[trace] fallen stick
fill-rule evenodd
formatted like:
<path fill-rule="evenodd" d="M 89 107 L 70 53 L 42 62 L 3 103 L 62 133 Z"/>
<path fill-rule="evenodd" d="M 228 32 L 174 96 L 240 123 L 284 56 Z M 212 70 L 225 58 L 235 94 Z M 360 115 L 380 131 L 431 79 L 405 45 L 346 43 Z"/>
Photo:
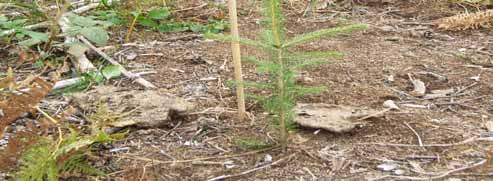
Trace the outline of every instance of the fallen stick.
<path fill-rule="evenodd" d="M 121 73 L 126 77 L 135 80 L 135 82 L 139 83 L 140 84 L 146 88 L 156 88 L 156 86 L 151 83 L 143 78 L 138 74 L 135 74 L 129 71 L 128 71 L 120 64 L 115 60 L 99 49 L 97 48 L 90 42 L 85 38 L 82 36 L 78 36 L 79 40 L 80 40 L 90 48 L 101 56 L 113 65 L 118 66 L 121 68 Z"/>
<path fill-rule="evenodd" d="M 81 77 L 78 77 L 74 78 L 63 80 L 56 82 L 52 89 L 53 90 L 65 88 L 78 83 L 79 82 L 83 80 L 83 78 Z"/>
<path fill-rule="evenodd" d="M 420 136 L 417 132 L 418 131 L 416 131 L 406 122 L 403 123 L 416 135 L 416 136 L 418 140 L 419 146 L 423 147 L 423 145 L 424 145 L 422 140 Z"/>
<path fill-rule="evenodd" d="M 56 82 L 52 89 L 52 90 L 61 89 L 71 86 L 78 83 L 84 79 L 81 77 L 75 77 L 77 78 L 72 78 L 63 80 Z M 155 74 L 158 72 L 154 71 L 145 71 L 147 72 L 143 72 L 135 73 L 135 74 L 140 76 L 150 74 Z"/>

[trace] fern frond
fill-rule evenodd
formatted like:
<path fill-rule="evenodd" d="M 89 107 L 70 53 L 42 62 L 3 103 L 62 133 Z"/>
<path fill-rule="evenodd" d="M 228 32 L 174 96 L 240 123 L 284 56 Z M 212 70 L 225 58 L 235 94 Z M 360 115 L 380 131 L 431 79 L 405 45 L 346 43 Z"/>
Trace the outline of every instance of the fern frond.
<path fill-rule="evenodd" d="M 81 173 L 91 175 L 105 176 L 106 174 L 102 171 L 88 164 L 86 160 L 84 160 L 85 156 L 82 152 L 72 156 L 59 168 L 62 172 L 75 173 Z"/>
<path fill-rule="evenodd" d="M 51 151 L 54 144 L 51 140 L 45 139 L 41 139 L 38 144 L 37 144 L 26 152 L 21 160 L 21 166 L 18 175 L 19 176 L 18 180 L 25 181 L 44 181 L 46 177 L 48 179 L 53 180 L 53 176 L 54 177 L 58 175 L 58 170 L 52 168 L 56 168 L 56 161 L 52 157 L 52 153 Z"/>
<path fill-rule="evenodd" d="M 471 29 L 487 28 L 491 28 L 493 25 L 493 10 L 487 10 L 485 11 L 480 11 L 475 13 L 467 14 L 461 14 L 454 16 L 440 19 L 436 21 L 438 28 L 455 31 Z"/>
<path fill-rule="evenodd" d="M 363 30 L 368 28 L 368 25 L 364 24 L 353 24 L 355 25 L 350 25 L 342 27 L 340 27 L 325 29 L 305 34 L 295 37 L 285 43 L 286 44 L 281 45 L 285 48 L 287 48 L 296 45 L 308 42 L 325 37 L 329 37 L 338 35 L 343 33 L 347 33 L 358 30 Z"/>
<path fill-rule="evenodd" d="M 56 149 L 54 141 L 47 139 L 41 139 L 39 143 L 24 154 L 21 163 L 21 168 L 18 175 L 20 180 L 25 181 L 43 181 L 45 180 L 54 181 L 58 180 L 59 174 L 61 170 L 66 169 L 66 170 L 75 169 L 86 172 L 96 173 L 97 171 L 93 169 L 85 162 L 77 157 L 71 158 L 72 162 L 68 162 L 68 165 L 63 165 L 67 163 L 67 162 L 58 163 L 59 159 L 65 156 L 69 156 L 73 157 L 73 155 L 67 155 L 74 151 L 78 151 L 95 143 L 104 143 L 112 140 L 111 136 L 102 131 L 100 131 L 97 135 L 93 135 L 85 137 L 81 137 L 76 131 L 72 130 L 71 131 L 70 135 L 66 137 L 58 149 Z M 81 162 L 74 163 L 79 160 Z"/>
<path fill-rule="evenodd" d="M 66 153 L 68 153 L 72 151 L 76 151 L 84 147 L 89 146 L 97 142 L 100 143 L 104 143 L 112 140 L 110 136 L 103 131 L 100 131 L 97 135 L 93 136 L 89 136 L 88 138 L 84 138 L 77 140 L 69 140 L 73 142 L 70 142 L 65 144 L 57 150 L 56 151 L 54 155 L 56 159 L 57 158 L 62 155 Z"/>

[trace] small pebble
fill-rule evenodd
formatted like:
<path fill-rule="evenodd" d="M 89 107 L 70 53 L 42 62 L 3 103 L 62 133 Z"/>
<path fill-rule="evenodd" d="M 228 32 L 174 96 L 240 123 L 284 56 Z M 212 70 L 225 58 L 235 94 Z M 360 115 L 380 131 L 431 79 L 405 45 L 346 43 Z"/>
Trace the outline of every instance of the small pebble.
<path fill-rule="evenodd" d="M 396 170 L 394 170 L 394 174 L 397 175 L 402 175 L 406 172 L 404 170 L 398 169 Z"/>
<path fill-rule="evenodd" d="M 390 163 L 383 163 L 385 164 L 381 164 L 377 166 L 378 169 L 384 171 L 391 171 L 397 168 L 398 167 L 394 164 Z"/>

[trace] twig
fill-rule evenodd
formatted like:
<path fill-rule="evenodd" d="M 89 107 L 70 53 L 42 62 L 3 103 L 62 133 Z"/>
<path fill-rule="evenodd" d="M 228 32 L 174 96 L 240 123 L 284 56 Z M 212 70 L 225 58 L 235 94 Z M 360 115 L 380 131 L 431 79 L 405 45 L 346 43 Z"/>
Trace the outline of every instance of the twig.
<path fill-rule="evenodd" d="M 194 39 L 201 38 L 204 36 L 201 34 L 188 34 L 190 35 L 177 36 L 171 37 L 173 38 L 168 38 L 162 41 L 165 42 L 175 42 L 179 40 L 190 40 Z"/>
<path fill-rule="evenodd" d="M 280 159 L 279 160 L 263 166 L 254 168 L 249 170 L 244 171 L 240 173 L 231 175 L 223 175 L 209 179 L 207 180 L 210 181 L 215 181 L 222 180 L 230 178 L 232 178 L 244 175 L 255 172 L 259 170 L 261 170 L 272 166 L 277 165 L 282 162 L 286 160 L 288 160 L 292 158 L 296 153 L 293 153 L 287 157 Z"/>
<path fill-rule="evenodd" d="M 35 109 L 39 112 L 49 120 L 53 123 L 56 124 L 58 124 L 58 121 L 56 120 L 41 109 L 40 108 L 36 106 Z"/>
<path fill-rule="evenodd" d="M 434 160 L 438 160 L 441 158 L 438 156 L 434 156 L 418 155 L 410 155 L 405 158 L 407 159 L 429 159 Z"/>
<path fill-rule="evenodd" d="M 134 81 L 140 84 L 146 88 L 156 88 L 156 86 L 144 79 L 137 74 L 135 74 L 126 70 L 124 67 L 115 60 L 107 55 L 107 54 L 97 48 L 90 42 L 85 38 L 82 36 L 78 36 L 79 40 L 80 40 L 90 48 L 96 52 L 101 56 L 112 64 L 112 65 L 119 66 L 123 75 L 131 79 L 132 79 L 136 80 Z"/>
<path fill-rule="evenodd" d="M 418 140 L 419 146 L 423 147 L 423 143 L 421 138 L 419 134 L 406 122 L 403 123 L 416 135 L 416 136 Z"/>
<path fill-rule="evenodd" d="M 311 176 L 313 181 L 317 180 L 317 177 L 312 173 L 314 172 L 310 172 L 312 171 L 307 168 L 307 167 L 303 167 L 304 170 L 308 172 Z"/>
<path fill-rule="evenodd" d="M 229 158 L 240 157 L 255 154 L 265 152 L 279 147 L 271 147 L 265 149 L 248 152 L 239 154 L 232 155 L 228 155 L 212 157 L 206 157 L 193 159 L 187 160 L 182 160 L 164 161 L 158 160 L 140 157 L 135 157 L 124 155 L 119 155 L 120 157 L 132 159 L 137 160 L 153 162 L 159 164 L 163 164 L 182 163 L 186 163 L 200 161 L 215 159 L 224 159 Z"/>
<path fill-rule="evenodd" d="M 374 179 L 371 180 L 378 180 L 388 178 L 393 178 L 405 180 L 431 180 L 440 179 L 448 176 L 453 173 L 469 169 L 479 166 L 487 162 L 486 158 L 482 160 L 477 162 L 473 164 L 455 169 L 449 170 L 437 175 L 438 176 L 426 177 L 421 177 L 403 176 L 389 175 Z"/>
<path fill-rule="evenodd" d="M 367 120 L 365 119 L 376 117 L 380 115 L 390 111 L 392 109 L 388 108 L 386 109 L 385 109 L 381 111 L 377 112 L 373 114 L 368 115 L 364 117 L 357 119 L 357 121 Z"/>
<path fill-rule="evenodd" d="M 457 146 L 471 143 L 477 141 L 493 141 L 493 138 L 488 137 L 484 138 L 476 137 L 472 137 L 463 141 L 455 143 L 443 144 L 423 144 L 422 146 L 418 145 L 408 144 L 401 144 L 383 143 L 356 143 L 359 145 L 370 145 L 385 146 L 404 147 L 444 147 Z"/>
<path fill-rule="evenodd" d="M 468 89 L 469 89 L 477 85 L 478 83 L 479 82 L 475 82 L 470 85 L 458 90 L 458 91 L 453 94 L 455 95 L 460 94 L 461 93 Z"/>

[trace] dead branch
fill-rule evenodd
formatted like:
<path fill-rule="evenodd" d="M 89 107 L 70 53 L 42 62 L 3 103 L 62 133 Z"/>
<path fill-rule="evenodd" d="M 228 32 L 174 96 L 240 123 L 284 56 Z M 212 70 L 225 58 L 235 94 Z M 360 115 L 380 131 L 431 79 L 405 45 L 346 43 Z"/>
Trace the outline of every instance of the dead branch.
<path fill-rule="evenodd" d="M 126 70 L 124 67 L 115 60 L 99 49 L 97 48 L 90 42 L 85 38 L 82 36 L 78 36 L 79 40 L 80 40 L 90 48 L 96 52 L 105 59 L 113 65 L 118 66 L 121 68 L 121 71 L 123 75 L 131 79 L 136 80 L 134 81 L 140 84 L 146 88 L 150 88 L 152 89 L 157 87 L 151 83 L 138 75 Z"/>

